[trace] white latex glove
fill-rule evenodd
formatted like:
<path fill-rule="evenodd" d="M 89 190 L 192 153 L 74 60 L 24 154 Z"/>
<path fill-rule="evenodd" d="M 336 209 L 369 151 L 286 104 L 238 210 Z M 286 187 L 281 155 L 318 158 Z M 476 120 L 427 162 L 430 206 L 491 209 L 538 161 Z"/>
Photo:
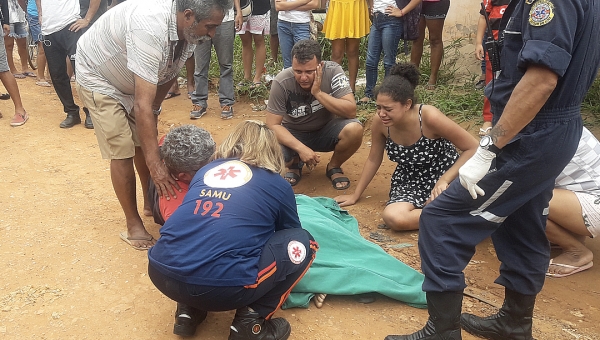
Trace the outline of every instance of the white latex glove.
<path fill-rule="evenodd" d="M 480 147 L 479 146 L 475 153 L 459 170 L 459 179 L 462 186 L 468 190 L 473 199 L 477 199 L 477 194 L 484 196 L 485 194 L 484 190 L 480 188 L 477 184 L 487 173 L 489 170 L 492 162 L 496 156 L 496 154 Z"/>

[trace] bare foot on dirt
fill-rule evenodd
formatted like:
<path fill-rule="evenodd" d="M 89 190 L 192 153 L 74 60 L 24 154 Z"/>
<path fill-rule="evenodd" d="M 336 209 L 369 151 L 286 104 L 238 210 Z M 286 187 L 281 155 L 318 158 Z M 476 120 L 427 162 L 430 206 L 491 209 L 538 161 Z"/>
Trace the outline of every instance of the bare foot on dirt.
<path fill-rule="evenodd" d="M 314 303 L 317 308 L 322 308 L 325 299 L 327 295 L 328 294 L 319 293 L 314 295 L 313 300 Z"/>

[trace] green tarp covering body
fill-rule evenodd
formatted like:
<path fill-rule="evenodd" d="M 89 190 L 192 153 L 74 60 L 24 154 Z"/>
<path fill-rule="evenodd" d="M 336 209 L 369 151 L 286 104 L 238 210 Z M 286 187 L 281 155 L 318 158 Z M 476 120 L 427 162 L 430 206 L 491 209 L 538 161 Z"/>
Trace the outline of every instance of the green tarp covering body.
<path fill-rule="evenodd" d="M 426 307 L 425 293 L 422 291 L 423 275 L 385 252 L 381 247 L 363 238 L 359 232 L 357 220 L 346 211 L 340 208 L 334 200 L 324 197 L 313 198 L 303 195 L 296 195 L 299 217 L 304 229 L 308 230 L 319 244 L 319 250 L 312 265 L 306 274 L 292 291 L 282 308 L 307 307 L 315 292 L 336 295 L 352 295 L 375 292 L 420 308 Z"/>

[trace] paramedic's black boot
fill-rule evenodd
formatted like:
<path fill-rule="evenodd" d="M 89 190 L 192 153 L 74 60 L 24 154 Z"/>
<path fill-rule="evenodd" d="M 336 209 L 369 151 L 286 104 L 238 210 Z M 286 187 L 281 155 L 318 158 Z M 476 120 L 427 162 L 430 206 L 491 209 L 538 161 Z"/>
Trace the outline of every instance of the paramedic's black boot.
<path fill-rule="evenodd" d="M 199 324 L 204 321 L 207 315 L 207 311 L 202 311 L 190 306 L 181 303 L 177 303 L 177 310 L 175 314 L 175 320 L 173 332 L 174 334 L 186 337 L 190 337 L 195 335 L 196 329 Z"/>
<path fill-rule="evenodd" d="M 470 314 L 465 313 L 461 315 L 461 326 L 468 332 L 476 336 L 487 339 L 498 340 L 532 340 L 532 318 L 536 295 L 524 295 L 505 288 L 505 298 L 503 306 L 496 314 L 483 318 Z"/>
<path fill-rule="evenodd" d="M 460 317 L 463 295 L 463 291 L 458 292 L 426 292 L 429 318 L 424 328 L 410 335 L 389 335 L 384 340 L 461 340 Z"/>
<path fill-rule="evenodd" d="M 282 318 L 277 318 L 266 320 L 264 318 L 260 317 L 258 313 L 246 307 L 236 310 L 235 317 L 230 328 L 229 340 L 287 340 L 291 332 L 291 327 L 288 321 Z"/>

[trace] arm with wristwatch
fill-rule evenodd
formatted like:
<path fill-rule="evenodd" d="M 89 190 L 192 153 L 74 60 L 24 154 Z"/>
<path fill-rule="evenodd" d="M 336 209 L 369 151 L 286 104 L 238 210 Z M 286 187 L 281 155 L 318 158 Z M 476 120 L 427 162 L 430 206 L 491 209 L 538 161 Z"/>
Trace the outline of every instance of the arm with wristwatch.
<path fill-rule="evenodd" d="M 476 152 L 459 170 L 459 177 L 461 185 L 466 188 L 474 200 L 479 195 L 484 197 L 485 193 L 477 184 L 488 172 L 492 162 L 501 151 L 537 114 L 555 89 L 559 76 L 547 67 L 533 64 L 528 67 L 524 75 L 514 89 L 505 107 L 501 117 L 492 129 L 489 135 L 482 137 L 480 144 Z"/>

